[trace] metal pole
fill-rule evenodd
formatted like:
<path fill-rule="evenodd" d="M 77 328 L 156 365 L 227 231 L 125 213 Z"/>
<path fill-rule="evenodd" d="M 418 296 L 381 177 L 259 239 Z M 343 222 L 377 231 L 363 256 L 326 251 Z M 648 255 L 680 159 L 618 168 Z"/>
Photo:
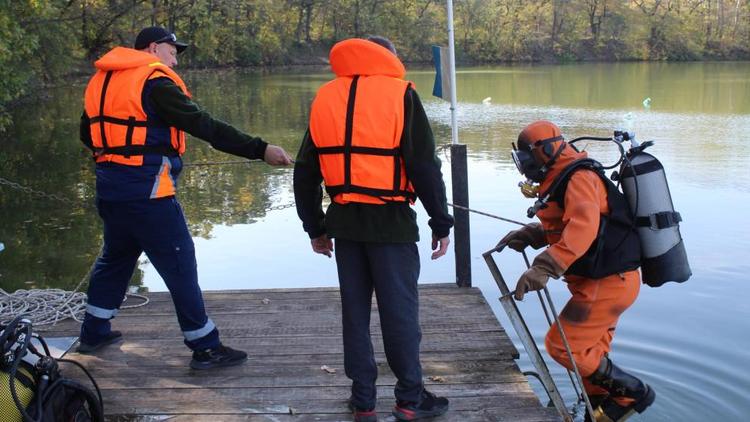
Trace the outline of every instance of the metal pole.
<path fill-rule="evenodd" d="M 450 72 L 449 72 L 451 92 L 451 117 L 452 139 L 452 144 L 457 144 L 458 142 L 457 115 L 457 99 L 456 88 L 455 51 L 454 32 L 453 19 L 453 4 L 452 0 L 447 0 L 447 15 L 448 27 L 449 49 L 449 62 Z"/>
<path fill-rule="evenodd" d="M 457 107 L 454 30 L 453 23 L 453 0 L 447 0 L 447 15 L 449 46 L 449 69 L 451 105 L 451 166 L 453 201 L 457 205 L 468 208 L 469 204 L 468 191 L 468 174 L 466 145 L 458 145 Z M 466 210 L 454 209 L 455 226 L 454 231 L 454 246 L 456 269 L 456 284 L 461 287 L 471 287 L 470 233 L 469 214 Z"/>

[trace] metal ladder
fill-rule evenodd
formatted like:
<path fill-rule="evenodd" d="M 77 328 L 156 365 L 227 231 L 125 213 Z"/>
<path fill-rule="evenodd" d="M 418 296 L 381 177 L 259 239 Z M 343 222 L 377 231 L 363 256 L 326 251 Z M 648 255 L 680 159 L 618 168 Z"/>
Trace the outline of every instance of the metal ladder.
<path fill-rule="evenodd" d="M 501 293 L 499 300 L 514 328 L 528 355 L 530 360 L 537 372 L 533 375 L 537 376 L 548 394 L 552 404 L 556 409 L 565 422 L 572 422 L 573 418 L 565 404 L 545 362 L 513 298 L 513 293 L 508 287 L 492 255 L 503 251 L 507 245 L 500 242 L 496 247 L 484 253 L 483 256 L 490 271 Z M 569 369 L 568 373 L 579 400 L 585 401 L 587 411 L 594 421 L 594 412 L 588 397 L 583 386 L 583 382 L 572 355 L 569 344 L 558 318 L 549 290 L 544 286 L 544 297 L 540 291 L 536 291 L 550 327 L 553 323 L 547 308 L 548 305 L 558 328 L 574 371 L 575 380 Z M 530 264 L 525 252 L 521 252 L 528 268 Z"/>

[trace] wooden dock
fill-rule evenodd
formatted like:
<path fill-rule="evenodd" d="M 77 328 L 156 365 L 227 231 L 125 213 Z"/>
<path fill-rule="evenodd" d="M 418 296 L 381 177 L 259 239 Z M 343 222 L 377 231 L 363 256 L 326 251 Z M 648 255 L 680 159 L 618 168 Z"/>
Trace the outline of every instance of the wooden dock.
<path fill-rule="evenodd" d="M 190 351 L 184 346 L 169 294 L 165 292 L 148 294 L 151 301 L 147 306 L 121 312 L 113 322 L 113 328 L 123 331 L 124 341 L 89 356 L 72 353 L 67 356 L 82 363 L 90 370 L 102 389 L 105 412 L 109 420 L 168 421 L 347 421 L 352 419 L 344 404 L 350 392 L 350 380 L 344 375 L 339 293 L 337 288 L 314 288 L 204 292 L 208 313 L 219 328 L 225 344 L 249 352 L 249 361 L 241 366 L 208 371 L 189 370 Z M 451 410 L 437 421 L 560 421 L 554 409 L 543 406 L 514 361 L 518 353 L 477 288 L 458 288 L 451 284 L 420 285 L 420 316 L 423 335 L 421 350 L 424 378 L 428 389 L 451 399 Z M 390 411 L 394 403 L 393 388 L 395 380 L 385 361 L 377 311 L 374 304 L 372 322 L 373 341 L 380 370 L 378 381 L 378 412 L 381 420 L 393 420 Z M 42 334 L 48 337 L 78 335 L 78 323 L 67 321 Z M 74 368 L 68 368 L 66 374 L 78 374 Z M 334 374 L 320 368 L 326 365 Z"/>

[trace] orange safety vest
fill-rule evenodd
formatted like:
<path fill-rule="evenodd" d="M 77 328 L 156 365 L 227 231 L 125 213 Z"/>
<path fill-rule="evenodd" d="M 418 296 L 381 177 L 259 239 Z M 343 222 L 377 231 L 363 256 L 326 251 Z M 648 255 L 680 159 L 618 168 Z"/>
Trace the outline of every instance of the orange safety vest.
<path fill-rule="evenodd" d="M 364 39 L 349 39 L 337 43 L 331 50 L 330 61 L 337 78 L 320 88 L 312 104 L 310 122 L 310 134 L 318 152 L 321 169 L 327 191 L 334 201 L 341 204 L 352 202 L 378 204 L 389 202 L 411 202 L 415 199 L 414 190 L 407 177 L 400 149 L 400 143 L 404 126 L 404 95 L 411 82 L 403 80 L 405 69 L 399 59 L 384 47 Z"/>
<path fill-rule="evenodd" d="M 171 79 L 186 95 L 190 95 L 182 79 L 169 67 L 159 62 L 157 57 L 145 52 L 123 47 L 116 47 L 95 63 L 97 71 L 88 84 L 85 94 L 85 110 L 90 119 L 90 128 L 93 145 L 96 149 L 94 155 L 96 162 L 111 162 L 132 166 L 143 166 L 143 154 L 151 153 L 169 156 L 183 155 L 185 148 L 185 136 L 183 132 L 173 127 L 169 128 L 169 139 L 164 136 L 147 136 L 148 126 L 155 126 L 148 118 L 142 103 L 142 91 L 147 80 L 164 77 Z"/>

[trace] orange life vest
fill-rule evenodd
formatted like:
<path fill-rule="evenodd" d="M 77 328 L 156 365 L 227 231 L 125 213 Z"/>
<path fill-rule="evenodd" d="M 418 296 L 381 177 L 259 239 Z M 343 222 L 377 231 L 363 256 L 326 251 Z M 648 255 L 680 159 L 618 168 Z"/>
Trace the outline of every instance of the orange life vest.
<path fill-rule="evenodd" d="M 310 122 L 310 133 L 318 153 L 322 173 L 328 193 L 335 202 L 345 204 L 350 202 L 379 204 L 413 201 L 415 197 L 413 188 L 407 177 L 400 149 L 400 143 L 404 126 L 404 95 L 411 82 L 403 80 L 405 68 L 398 58 L 387 49 L 375 43 L 361 39 L 349 39 L 338 43 L 331 49 L 330 58 L 332 69 L 337 77 L 320 88 L 312 104 Z"/>
<path fill-rule="evenodd" d="M 156 136 L 147 136 L 149 126 L 155 125 L 148 118 L 142 104 L 142 91 L 147 80 L 163 77 L 171 79 L 186 95 L 190 95 L 182 79 L 169 67 L 159 62 L 158 58 L 148 53 L 124 47 L 116 47 L 95 63 L 97 71 L 88 84 L 85 94 L 85 110 L 90 120 L 91 137 L 96 150 L 94 154 L 96 162 L 111 162 L 133 166 L 141 166 L 143 162 L 143 154 L 152 153 L 164 155 L 182 155 L 185 150 L 185 136 L 183 132 L 173 127 L 169 127 L 169 139 L 166 135 Z"/>

